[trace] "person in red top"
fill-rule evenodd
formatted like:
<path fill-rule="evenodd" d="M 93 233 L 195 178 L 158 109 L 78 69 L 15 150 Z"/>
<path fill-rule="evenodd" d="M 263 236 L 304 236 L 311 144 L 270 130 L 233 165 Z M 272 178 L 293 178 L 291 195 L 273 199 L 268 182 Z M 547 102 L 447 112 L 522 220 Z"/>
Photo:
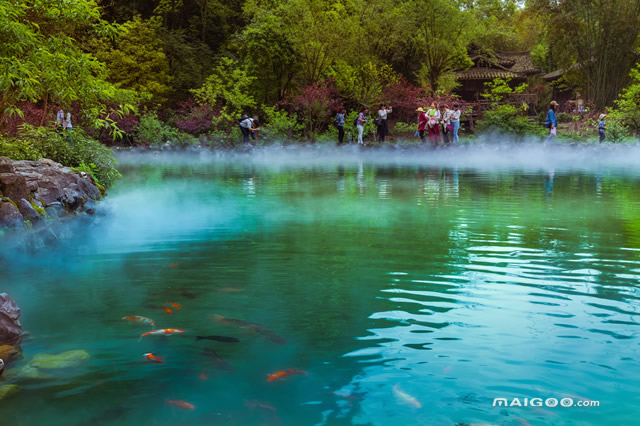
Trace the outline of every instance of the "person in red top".
<path fill-rule="evenodd" d="M 417 111 L 419 115 L 418 124 L 418 132 L 420 136 L 421 142 L 423 145 L 426 144 L 425 129 L 427 125 L 428 121 L 428 118 L 424 111 L 425 110 L 421 107 L 416 110 Z"/>

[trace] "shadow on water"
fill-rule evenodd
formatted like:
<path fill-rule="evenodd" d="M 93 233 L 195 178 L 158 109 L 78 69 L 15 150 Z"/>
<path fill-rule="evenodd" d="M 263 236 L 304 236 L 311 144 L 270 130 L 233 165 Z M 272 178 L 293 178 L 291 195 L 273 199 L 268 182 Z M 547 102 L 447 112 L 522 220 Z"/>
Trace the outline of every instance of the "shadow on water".
<path fill-rule="evenodd" d="M 23 344 L 23 358 L 9 366 L 15 371 L 28 367 L 34 355 L 84 348 L 92 358 L 81 369 L 60 371 L 49 381 L 17 375 L 9 381 L 22 387 L 16 396 L 0 403 L 0 416 L 13 424 L 83 424 L 441 424 L 470 423 L 515 424 L 625 424 L 637 416 L 637 348 L 640 211 L 636 147 L 504 147 L 484 146 L 435 151 L 389 149 L 273 148 L 244 153 L 119 153 L 123 177 L 103 204 L 104 214 L 97 222 L 74 229 L 73 237 L 59 246 L 30 255 L 3 251 L 0 260 L 3 287 L 23 308 L 23 324 L 32 337 Z M 495 397 L 588 398 L 602 402 L 599 408 L 492 408 Z M 159 328 L 179 328 L 185 335 L 142 337 L 149 327 L 120 320 L 128 314 L 152 318 Z M 270 373 L 295 368 L 309 373 L 267 382 Z M 196 340 L 194 336 L 227 336 L 239 342 Z M 141 355 L 151 352 L 166 363 L 148 363 Z M 193 403 L 195 410 L 184 409 L 165 400 Z"/>

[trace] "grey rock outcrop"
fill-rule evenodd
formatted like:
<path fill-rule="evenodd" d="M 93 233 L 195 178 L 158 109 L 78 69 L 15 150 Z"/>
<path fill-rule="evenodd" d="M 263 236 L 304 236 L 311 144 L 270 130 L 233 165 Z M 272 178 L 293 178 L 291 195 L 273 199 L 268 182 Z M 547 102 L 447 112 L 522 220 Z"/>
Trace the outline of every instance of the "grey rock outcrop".
<path fill-rule="evenodd" d="M 49 213 L 53 217 L 61 217 L 94 208 L 93 204 L 86 206 L 89 201 L 101 199 L 101 194 L 97 184 L 90 175 L 64 166 L 49 159 L 43 159 L 36 161 L 20 161 L 12 160 L 6 157 L 0 157 L 0 214 L 0 228 L 22 228 L 25 220 L 35 223 Z"/>
<path fill-rule="evenodd" d="M 19 321 L 20 313 L 20 309 L 14 300 L 9 297 L 6 293 L 0 293 L 0 342 L 5 342 L 14 340 L 23 334 L 23 330 Z"/>

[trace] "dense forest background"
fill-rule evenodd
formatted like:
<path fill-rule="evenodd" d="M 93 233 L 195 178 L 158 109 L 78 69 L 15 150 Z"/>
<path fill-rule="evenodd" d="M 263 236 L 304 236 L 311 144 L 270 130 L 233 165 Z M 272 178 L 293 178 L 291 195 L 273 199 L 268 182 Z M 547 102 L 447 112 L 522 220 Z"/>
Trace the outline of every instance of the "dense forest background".
<path fill-rule="evenodd" d="M 258 115 L 277 136 L 312 138 L 331 129 L 331 117 L 342 105 L 350 111 L 384 102 L 396 106 L 395 118 L 411 124 L 415 107 L 435 98 L 453 99 L 457 82 L 455 72 L 472 66 L 471 51 L 490 57 L 499 51 L 527 51 L 543 73 L 562 69 L 562 77 L 552 84 L 576 89 L 596 110 L 627 108 L 618 120 L 631 134 L 640 127 L 637 112 L 640 90 L 636 89 L 640 25 L 640 0 L 158 0 L 1 0 L 0 13 L 0 134 L 16 135 L 25 123 L 46 127 L 53 118 L 54 105 L 72 111 L 78 126 L 87 130 L 89 136 L 103 142 L 152 143 L 153 139 L 186 141 L 232 137 L 240 114 Z M 549 101 L 553 85 L 533 80 L 544 101 Z"/>

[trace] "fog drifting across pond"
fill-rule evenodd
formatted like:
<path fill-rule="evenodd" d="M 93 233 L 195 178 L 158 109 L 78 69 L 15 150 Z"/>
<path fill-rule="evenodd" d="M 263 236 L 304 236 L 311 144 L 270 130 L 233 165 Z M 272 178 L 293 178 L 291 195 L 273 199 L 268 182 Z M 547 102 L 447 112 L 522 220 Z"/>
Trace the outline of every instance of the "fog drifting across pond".
<path fill-rule="evenodd" d="M 116 154 L 120 164 L 124 166 L 147 165 L 189 165 L 217 163 L 248 165 L 270 168 L 298 168 L 348 166 L 364 164 L 380 166 L 414 166 L 490 170 L 524 170 L 528 171 L 543 170 L 600 172 L 604 169 L 620 172 L 636 172 L 640 163 L 640 144 L 600 145 L 591 144 L 561 145 L 548 145 L 538 142 L 516 144 L 502 143 L 478 144 L 434 149 L 417 146 L 360 147 L 353 145 L 339 147 L 323 145 L 257 147 L 250 150 L 222 150 L 214 151 L 206 149 L 154 151 L 121 151 Z"/>

